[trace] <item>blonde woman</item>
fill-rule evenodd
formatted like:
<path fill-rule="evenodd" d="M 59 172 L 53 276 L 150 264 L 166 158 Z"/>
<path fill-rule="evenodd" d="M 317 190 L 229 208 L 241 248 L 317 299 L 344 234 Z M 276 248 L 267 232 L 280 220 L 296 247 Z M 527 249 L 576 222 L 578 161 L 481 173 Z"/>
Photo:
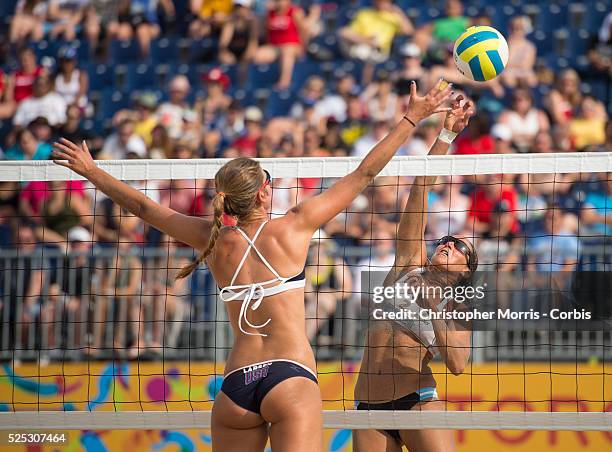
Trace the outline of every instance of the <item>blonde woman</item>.
<path fill-rule="evenodd" d="M 200 251 L 198 258 L 179 272 L 178 278 L 186 277 L 202 262 L 206 262 L 221 289 L 220 296 L 226 303 L 228 314 L 236 339 L 227 361 L 222 389 L 215 400 L 212 415 L 213 451 L 263 451 L 269 436 L 274 452 L 313 452 L 322 450 L 322 403 L 315 370 L 315 359 L 305 333 L 304 290 L 305 283 L 303 271 L 313 233 L 347 207 L 384 167 L 404 141 L 411 136 L 416 123 L 436 111 L 451 95 L 450 87 L 434 89 L 423 97 L 418 96 L 413 84 L 411 101 L 405 116 L 393 129 L 363 160 L 357 169 L 339 180 L 330 188 L 290 209 L 285 216 L 268 221 L 271 199 L 271 177 L 255 160 L 239 157 L 224 165 L 215 176 L 216 195 L 213 200 L 214 220 L 187 216 L 157 204 L 140 192 L 117 180 L 96 166 L 85 144 L 78 146 L 66 140 L 55 144 L 56 163 L 72 169 L 86 178 L 115 201 L 154 227 Z M 223 213 L 235 217 L 237 224 L 233 227 L 222 227 Z"/>

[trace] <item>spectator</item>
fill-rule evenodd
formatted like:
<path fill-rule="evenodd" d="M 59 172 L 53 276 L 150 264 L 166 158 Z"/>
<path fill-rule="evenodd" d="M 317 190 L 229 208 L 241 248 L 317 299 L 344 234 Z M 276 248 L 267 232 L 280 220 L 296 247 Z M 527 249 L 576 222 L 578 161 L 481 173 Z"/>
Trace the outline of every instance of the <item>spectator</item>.
<path fill-rule="evenodd" d="M 370 131 L 356 141 L 351 153 L 352 156 L 362 157 L 368 154 L 374 146 L 382 140 L 386 136 L 389 131 L 390 126 L 389 122 L 384 119 L 374 118 L 371 124 Z"/>
<path fill-rule="evenodd" d="M 5 158 L 8 160 L 48 160 L 52 151 L 51 144 L 38 141 L 32 132 L 29 128 L 25 128 L 18 131 L 16 135 L 16 141 L 15 145 L 8 149 L 5 153 Z"/>
<path fill-rule="evenodd" d="M 25 47 L 18 51 L 18 57 L 19 65 L 17 70 L 13 73 L 9 79 L 9 85 L 14 93 L 13 97 L 15 102 L 19 103 L 33 95 L 34 85 L 36 79 L 46 73 L 46 69 L 41 66 L 37 65 L 36 56 L 33 50 L 27 47 Z"/>
<path fill-rule="evenodd" d="M 323 323 L 336 312 L 338 302 L 342 301 L 352 286 L 352 278 L 348 267 L 342 258 L 334 256 L 334 250 L 332 242 L 320 230 L 315 233 L 309 249 L 306 266 L 305 312 L 306 322 L 306 335 L 312 343 L 316 338 L 316 343 L 331 343 L 330 338 L 322 335 L 317 337 Z"/>
<path fill-rule="evenodd" d="M 415 81 L 419 87 L 423 84 L 422 81 L 426 78 L 426 73 L 425 69 L 422 65 L 422 53 L 418 45 L 412 42 L 407 42 L 400 48 L 399 52 L 402 58 L 402 62 L 403 66 L 400 72 L 396 85 L 396 90 L 399 96 L 406 97 L 410 95 L 410 82 Z"/>
<path fill-rule="evenodd" d="M 72 330 L 72 337 L 64 337 L 65 341 L 79 349 L 85 348 L 85 353 L 93 356 L 97 354 L 86 347 L 84 340 L 86 336 L 85 326 L 89 305 L 93 301 L 91 298 L 95 269 L 89 255 L 92 248 L 92 237 L 89 231 L 81 226 L 75 226 L 68 231 L 67 235 L 70 255 L 63 258 L 57 268 L 53 268 L 50 279 L 47 302 L 42 306 L 41 319 L 45 326 L 49 336 L 48 345 L 50 349 L 59 348 L 66 349 L 64 345 L 55 343 L 54 339 L 60 336 L 59 328 L 66 331 L 66 335 Z M 74 326 L 66 329 L 66 324 Z M 60 324 L 55 320 L 61 318 Z"/>
<path fill-rule="evenodd" d="M 104 144 L 99 159 L 123 159 L 127 158 L 129 154 L 133 154 L 141 158 L 147 158 L 147 150 L 146 145 L 142 138 L 134 133 L 134 123 L 131 119 L 126 119 L 117 126 L 117 131 L 108 137 Z"/>
<path fill-rule="evenodd" d="M 339 134 L 343 145 L 350 149 L 354 146 L 356 142 L 368 132 L 368 123 L 366 119 L 366 114 L 365 107 L 359 96 L 351 95 L 348 100 L 347 117 L 345 121 L 340 124 Z"/>
<path fill-rule="evenodd" d="M 609 12 L 605 18 L 596 37 L 594 37 L 587 55 L 595 76 L 607 76 L 609 81 L 609 76 L 612 65 L 612 12 Z"/>
<path fill-rule="evenodd" d="M 95 22 L 88 14 L 90 4 L 90 0 L 48 0 L 48 7 L 47 22 L 44 26 L 49 28 L 49 38 L 53 40 L 58 40 L 62 38 L 67 41 L 72 41 L 76 39 L 78 33 L 82 28 L 87 30 L 86 35 L 89 36 L 93 33 L 99 33 L 99 27 L 96 27 Z M 98 40 L 96 35 L 93 42 Z"/>
<path fill-rule="evenodd" d="M 135 231 L 139 229 L 141 225 L 140 219 L 132 215 L 125 209 L 114 203 L 109 197 L 98 201 L 95 208 L 96 214 L 93 219 L 94 223 L 92 230 L 99 246 L 104 248 L 115 247 L 119 239 L 119 230 L 128 231 L 135 236 Z M 146 195 L 150 195 L 149 191 Z"/>
<path fill-rule="evenodd" d="M 253 157 L 257 157 L 257 147 L 258 141 L 262 138 L 263 132 L 262 126 L 263 114 L 259 108 L 254 106 L 250 106 L 245 109 L 244 117 L 245 125 L 245 133 L 231 144 L 235 148 L 240 152 L 240 156 Z"/>
<path fill-rule="evenodd" d="M 68 106 L 66 113 L 66 122 L 57 130 L 57 138 L 63 137 L 70 141 L 80 143 L 85 140 L 91 140 L 93 137 L 91 133 L 81 127 L 82 114 L 81 110 L 77 105 L 73 104 L 73 105 Z"/>
<path fill-rule="evenodd" d="M 219 39 L 219 53 L 218 58 L 220 63 L 227 64 L 232 64 L 241 63 L 241 74 L 244 79 L 246 75 L 246 63 L 253 61 L 259 45 L 258 41 L 259 37 L 258 20 L 252 9 L 252 0 L 233 0 L 234 9 L 230 16 L 230 19 L 224 22 Z"/>
<path fill-rule="evenodd" d="M 462 185 L 464 178 L 461 176 L 455 176 L 439 182 L 440 191 L 435 198 L 430 200 L 430 206 L 427 226 L 428 230 L 428 237 L 434 240 L 449 235 L 459 235 L 466 229 L 468 215 L 470 204 L 470 198 L 466 195 L 462 193 Z"/>
<path fill-rule="evenodd" d="M 142 57 L 145 58 L 149 55 L 150 47 L 150 42 L 159 35 L 160 31 L 157 8 L 159 3 L 167 17 L 173 17 L 175 13 L 174 4 L 171 0 L 120 0 L 117 21 L 109 24 L 107 32 L 111 38 L 122 40 L 130 40 L 135 35 L 140 47 Z"/>
<path fill-rule="evenodd" d="M 591 96 L 585 96 L 581 101 L 580 106 L 575 117 L 570 120 L 569 127 L 569 135 L 575 149 L 579 150 L 583 150 L 589 146 L 596 146 L 605 143 L 605 131 L 607 116 L 604 106 Z"/>
<path fill-rule="evenodd" d="M 65 46 L 58 51 L 59 66 L 59 70 L 55 77 L 54 87 L 56 93 L 62 97 L 67 105 L 75 104 L 80 108 L 84 110 L 88 104 L 87 94 L 89 87 L 89 78 L 87 72 L 76 67 L 76 63 L 77 53 L 75 47 Z"/>
<path fill-rule="evenodd" d="M 573 232 L 567 228 L 568 222 L 566 216 L 574 216 L 553 208 L 547 210 L 542 221 L 534 232 L 529 238 L 527 242 L 527 246 L 530 250 L 529 257 L 529 265 L 535 266 L 536 271 L 542 272 L 573 271 L 577 264 L 580 251 L 579 241 Z"/>
<path fill-rule="evenodd" d="M 76 226 L 90 223 L 93 213 L 89 207 L 87 197 L 81 192 L 81 196 L 76 195 L 76 193 L 67 190 L 65 181 L 47 181 L 44 190 L 48 193 L 42 205 L 41 213 L 43 226 L 56 233 L 63 238 L 70 229 Z"/>
<path fill-rule="evenodd" d="M 587 234 L 591 233 L 606 237 L 612 234 L 612 173 L 601 173 L 598 178 L 604 190 L 591 190 L 587 192 L 582 206 L 580 219 L 582 225 L 587 226 L 581 230 L 581 234 Z"/>
<path fill-rule="evenodd" d="M 10 25 L 9 39 L 11 44 L 21 46 L 28 41 L 38 41 L 42 40 L 45 34 L 45 22 L 47 17 L 48 7 L 48 0 L 19 0 L 16 5 L 15 14 L 11 20 Z"/>
<path fill-rule="evenodd" d="M 511 206 L 511 202 L 505 199 L 501 199 L 491 207 L 489 214 L 490 220 L 487 226 L 482 232 L 481 240 L 478 243 L 479 267 L 483 270 L 496 270 L 500 272 L 508 272 L 516 269 L 520 263 L 520 259 L 522 252 L 522 241 L 517 234 L 515 210 Z M 500 282 L 501 293 L 512 289 L 511 279 L 504 278 Z M 507 302 L 503 296 L 499 301 L 502 305 L 507 307 Z"/>
<path fill-rule="evenodd" d="M 166 128 L 158 124 L 153 129 L 151 133 L 151 142 L 149 148 L 149 157 L 155 159 L 160 159 L 171 158 L 173 143 L 169 136 Z"/>
<path fill-rule="evenodd" d="M 310 38 L 310 26 L 318 19 L 319 7 L 314 5 L 309 16 L 305 16 L 304 11 L 289 0 L 273 0 L 267 15 L 267 45 L 259 47 L 255 55 L 255 62 L 259 64 L 269 64 L 278 59 L 280 63 L 280 76 L 275 88 L 281 90 L 289 88 L 293 72 L 293 68 L 297 58 L 301 56 Z"/>
<path fill-rule="evenodd" d="M 533 97 L 528 89 L 520 88 L 513 90 L 511 107 L 503 111 L 498 119 L 498 122 L 507 126 L 511 132 L 513 145 L 521 152 L 527 152 L 531 146 L 537 134 L 541 131 L 548 131 L 550 127 L 548 119 L 544 112 L 534 106 Z"/>
<path fill-rule="evenodd" d="M 176 75 L 170 82 L 168 87 L 169 95 L 169 101 L 161 104 L 156 112 L 159 119 L 159 123 L 168 129 L 169 136 L 173 139 L 179 139 L 183 130 L 183 122 L 184 112 L 191 109 L 187 101 L 187 97 L 189 93 L 190 85 L 186 76 L 182 75 Z"/>
<path fill-rule="evenodd" d="M 314 126 L 319 125 L 315 122 L 314 111 L 314 105 L 323 98 L 325 91 L 325 82 L 319 75 L 313 75 L 307 79 L 303 86 L 302 91 L 298 99 L 291 108 L 290 112 L 290 116 L 295 119 L 309 125 Z"/>
<path fill-rule="evenodd" d="M 401 9 L 390 0 L 374 0 L 373 8 L 364 8 L 358 11 L 351 23 L 339 31 L 340 37 L 347 48 L 346 52 L 348 56 L 366 62 L 362 82 L 367 85 L 372 79 L 374 65 L 383 62 L 388 59 L 394 37 L 398 34 L 407 35 L 413 33 L 413 26 L 411 22 Z"/>
<path fill-rule="evenodd" d="M 465 132 L 455 140 L 455 154 L 459 155 L 474 154 L 489 154 L 494 152 L 495 146 L 494 141 L 489 132 L 489 125 L 488 120 L 485 116 L 482 115 L 472 118 Z"/>
<path fill-rule="evenodd" d="M 509 126 L 505 124 L 501 123 L 496 123 L 491 129 L 491 136 L 494 140 L 494 153 L 499 154 L 508 154 L 517 152 L 512 145 L 512 139 L 513 135 L 511 130 Z"/>
<path fill-rule="evenodd" d="M 461 0 L 447 0 L 445 3 L 445 16 L 437 19 L 419 28 L 415 34 L 415 43 L 420 47 L 422 51 L 426 51 L 436 57 L 436 55 L 443 55 L 445 49 L 450 45 L 454 44 L 455 40 L 470 26 L 470 19 L 463 14 L 464 10 Z"/>
<path fill-rule="evenodd" d="M 550 133 L 546 131 L 542 131 L 535 136 L 531 150 L 532 153 L 548 153 L 553 152 L 553 141 Z"/>
<path fill-rule="evenodd" d="M 244 131 L 245 126 L 243 110 L 239 102 L 233 99 L 227 110 L 227 114 L 218 120 L 217 128 L 221 134 L 221 138 L 223 145 L 228 145 L 237 139 Z"/>
<path fill-rule="evenodd" d="M 514 16 L 510 22 L 510 33 L 508 37 L 509 56 L 507 64 L 501 76 L 501 81 L 509 87 L 524 86 L 534 87 L 537 83 L 537 78 L 534 71 L 534 67 L 536 60 L 537 51 L 535 45 L 525 37 L 530 33 L 531 29 L 530 19 L 526 16 Z"/>
<path fill-rule="evenodd" d="M 612 151 L 612 120 L 608 119 L 606 124 L 605 135 L 605 140 L 603 144 L 595 146 L 591 146 L 588 150 L 593 151 L 599 151 L 601 152 Z"/>
<path fill-rule="evenodd" d="M 52 127 L 59 126 L 65 122 L 66 118 L 66 103 L 63 97 L 51 90 L 51 83 L 47 75 L 41 75 L 35 79 L 34 88 L 34 92 L 32 97 L 26 99 L 18 105 L 13 121 L 16 126 L 25 126 L 38 117 L 44 117 Z"/>
<path fill-rule="evenodd" d="M 28 125 L 28 129 L 33 133 L 37 141 L 44 143 L 50 144 L 53 139 L 53 130 L 45 117 L 39 117 L 34 120 Z"/>
<path fill-rule="evenodd" d="M 196 17 L 189 25 L 189 36 L 196 39 L 201 39 L 210 35 L 217 36 L 230 15 L 234 2 L 231 0 L 190 0 L 191 13 Z"/>
<path fill-rule="evenodd" d="M 321 131 L 329 117 L 333 117 L 337 122 L 342 123 L 347 119 L 347 110 L 348 100 L 350 96 L 354 96 L 359 94 L 359 89 L 352 75 L 348 74 L 340 74 L 337 79 L 335 92 L 329 94 L 325 96 L 314 105 L 314 118 L 320 125 Z"/>
<path fill-rule="evenodd" d="M 399 152 L 402 152 L 407 155 L 427 155 L 437 138 L 439 133 L 440 125 L 439 119 L 432 115 L 419 123 L 413 138 L 406 143 L 401 147 Z"/>
<path fill-rule="evenodd" d="M 399 108 L 398 96 L 393 91 L 393 85 L 388 73 L 385 71 L 381 71 L 377 78 L 376 83 L 369 85 L 362 95 L 362 98 L 366 106 L 369 117 L 379 120 L 385 120 L 389 121 L 394 119 Z"/>
<path fill-rule="evenodd" d="M 206 88 L 206 94 L 204 98 L 199 100 L 194 107 L 200 114 L 205 125 L 210 126 L 214 125 L 221 116 L 225 115 L 231 103 L 232 99 L 226 92 L 230 84 L 230 78 L 219 68 L 213 68 L 202 78 Z"/>
<path fill-rule="evenodd" d="M 158 101 L 157 97 L 154 93 L 145 91 L 139 94 L 135 99 L 136 110 L 132 112 L 128 113 L 128 115 L 134 122 L 134 133 L 143 139 L 148 148 L 150 147 L 152 140 L 152 133 L 154 129 L 158 124 L 158 118 L 155 113 Z"/>
<path fill-rule="evenodd" d="M 10 83 L 9 78 L 1 68 L 0 71 L 0 120 L 6 119 L 12 117 L 15 111 L 16 106 L 14 99 L 14 94 L 12 89 L 10 89 Z"/>
<path fill-rule="evenodd" d="M 545 100 L 545 104 L 548 111 L 554 124 L 563 126 L 567 126 L 569 122 L 576 114 L 576 112 L 580 105 L 582 98 L 582 94 L 580 90 L 580 80 L 576 71 L 572 69 L 565 69 L 557 77 L 556 86 L 549 94 Z"/>
<path fill-rule="evenodd" d="M 469 210 L 470 224 L 473 220 L 474 232 L 480 232 L 487 231 L 491 226 L 494 219 L 492 215 L 496 207 L 500 211 L 508 212 L 512 214 L 512 222 L 510 229 L 513 233 L 517 232 L 519 226 L 516 215 L 517 210 L 518 196 L 515 189 L 507 180 L 507 176 L 499 175 L 481 175 L 476 177 L 477 186 L 470 196 L 471 200 Z"/>

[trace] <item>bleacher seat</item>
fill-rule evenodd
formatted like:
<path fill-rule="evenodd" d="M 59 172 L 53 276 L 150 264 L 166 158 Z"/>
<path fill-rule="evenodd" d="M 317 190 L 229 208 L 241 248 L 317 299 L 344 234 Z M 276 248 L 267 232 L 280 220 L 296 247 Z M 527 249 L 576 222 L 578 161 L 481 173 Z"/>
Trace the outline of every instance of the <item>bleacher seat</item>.
<path fill-rule="evenodd" d="M 140 49 L 136 40 L 114 40 L 110 42 L 109 53 L 109 63 L 114 64 L 125 64 L 140 60 Z"/>
<path fill-rule="evenodd" d="M 196 63 L 201 63 L 205 62 L 212 61 L 216 55 L 217 47 L 217 42 L 210 38 L 205 38 L 203 39 L 195 39 L 190 41 L 189 48 L 189 62 Z"/>
<path fill-rule="evenodd" d="M 265 112 L 265 116 L 268 118 L 280 116 L 288 116 L 290 110 L 296 98 L 291 91 L 287 90 L 278 91 L 274 89 L 268 99 Z"/>
<path fill-rule="evenodd" d="M 11 16 L 13 15 L 17 4 L 18 0 L 3 0 L 1 1 L 0 2 L 0 17 Z"/>
<path fill-rule="evenodd" d="M 291 89 L 295 91 L 299 91 L 303 86 L 307 79 L 313 75 L 319 74 L 320 72 L 319 64 L 311 60 L 305 59 L 297 62 L 294 68 L 293 75 L 291 83 Z"/>
<path fill-rule="evenodd" d="M 601 0 L 597 0 L 595 1 L 589 2 L 588 9 L 586 28 L 593 31 L 593 32 L 597 32 L 600 28 L 606 15 L 610 10 L 609 5 L 609 1 Z"/>
<path fill-rule="evenodd" d="M 131 106 L 130 98 L 119 90 L 107 89 L 102 92 L 102 96 L 100 100 L 99 108 L 95 118 L 103 120 L 111 119 L 120 110 Z"/>
<path fill-rule="evenodd" d="M 154 66 L 142 63 L 132 63 L 127 66 L 127 71 L 125 85 L 125 91 L 130 92 L 136 90 L 148 89 L 157 87 L 156 82 Z"/>
<path fill-rule="evenodd" d="M 160 64 L 158 63 L 166 64 L 172 62 L 178 61 L 179 57 L 178 46 L 178 40 L 174 38 L 167 38 L 165 37 L 152 41 L 151 46 L 151 59 L 154 64 Z"/>
<path fill-rule="evenodd" d="M 278 63 L 274 63 L 270 64 L 251 64 L 248 69 L 247 81 L 254 89 L 270 87 L 276 83 L 278 79 L 280 70 Z"/>
<path fill-rule="evenodd" d="M 97 91 L 112 87 L 114 74 L 109 70 L 109 66 L 105 64 L 91 64 L 88 68 L 90 90 Z"/>

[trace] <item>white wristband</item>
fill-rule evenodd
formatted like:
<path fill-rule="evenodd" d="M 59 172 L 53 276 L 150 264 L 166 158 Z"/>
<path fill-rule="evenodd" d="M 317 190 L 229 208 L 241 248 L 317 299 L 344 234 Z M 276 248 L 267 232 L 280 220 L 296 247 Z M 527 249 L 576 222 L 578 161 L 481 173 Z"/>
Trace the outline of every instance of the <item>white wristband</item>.
<path fill-rule="evenodd" d="M 441 141 L 448 144 L 451 144 L 458 134 L 445 128 L 443 128 L 440 132 L 438 138 Z"/>

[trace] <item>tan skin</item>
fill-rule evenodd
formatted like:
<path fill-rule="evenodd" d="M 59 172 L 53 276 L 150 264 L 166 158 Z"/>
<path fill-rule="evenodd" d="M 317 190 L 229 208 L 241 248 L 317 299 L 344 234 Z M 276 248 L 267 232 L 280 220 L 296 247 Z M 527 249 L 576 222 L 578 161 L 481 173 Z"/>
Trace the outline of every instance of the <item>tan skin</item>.
<path fill-rule="evenodd" d="M 409 332 L 389 327 L 368 331 L 363 359 L 355 390 L 355 400 L 376 403 L 398 399 L 421 388 L 437 386 L 428 363 L 434 356 Z M 428 263 L 424 235 L 428 217 L 421 212 L 428 212 L 427 193 L 437 178 L 418 176 L 415 180 L 399 224 L 396 245 L 396 257 L 394 266 L 387 276 L 384 284 L 391 284 L 407 272 L 420 267 L 438 267 L 446 271 L 469 272 L 466 256 L 457 250 L 453 242 L 438 246 Z M 359 430 L 353 432 L 354 452 L 401 451 L 403 444 L 411 451 L 442 451 L 455 450 L 452 432 L 443 430 L 400 430 L 402 445 L 377 430 Z M 441 320 L 433 320 L 433 325 L 437 347 L 448 369 L 455 375 L 461 374 L 468 361 L 471 331 L 457 331 L 453 324 L 448 324 Z M 453 103 L 451 112 L 447 113 L 443 127 L 458 133 L 465 128 L 474 112 L 470 101 L 460 106 L 460 95 Z M 445 410 L 445 402 L 432 400 L 418 403 L 411 410 Z M 448 151 L 449 145 L 437 139 L 430 151 L 429 155 L 443 155 Z M 424 308 L 434 308 L 438 300 L 426 299 Z M 473 249 L 473 245 L 466 239 L 461 239 Z"/>
<path fill-rule="evenodd" d="M 307 378 L 290 378 L 275 386 L 263 399 L 260 415 L 243 409 L 221 392 L 215 399 L 212 415 L 213 451 L 263 451 L 269 435 L 274 452 L 314 452 L 322 450 L 322 406 L 319 386 Z M 299 273 L 304 267 L 311 238 L 315 230 L 346 208 L 386 165 L 403 142 L 411 136 L 414 128 L 408 120 L 402 120 L 364 159 L 357 169 L 317 196 L 308 199 L 289 210 L 285 216 L 272 220 L 266 225 L 257 241 L 257 247 L 279 274 L 287 276 Z M 274 359 L 289 359 L 315 370 L 315 359 L 305 333 L 304 289 L 295 289 L 265 299 L 257 311 L 249 312 L 250 321 L 257 325 L 271 319 L 267 327 L 248 332 L 266 334 L 266 337 L 241 334 L 238 326 L 240 303 L 227 303 L 228 316 L 236 339 L 226 364 L 225 373 L 254 363 Z M 156 203 L 137 190 L 116 179 L 96 166 L 84 142 L 81 147 L 62 138 L 55 146 L 54 156 L 57 164 L 67 167 L 85 177 L 117 203 L 162 232 L 201 251 L 207 247 L 212 225 L 210 220 L 184 215 Z M 236 229 L 222 228 L 207 263 L 218 285 L 223 288 L 229 284 L 248 244 Z M 416 85 L 412 86 L 412 101 L 405 114 L 416 123 L 434 112 L 449 110 L 440 106 L 451 96 L 450 86 L 442 90 L 436 88 L 423 97 L 417 96 Z M 261 223 L 269 218 L 272 191 L 265 183 L 257 193 L 257 206 L 247 218 L 238 218 L 238 225 L 251 238 Z M 271 279 L 272 275 L 254 253 L 249 253 L 235 284 L 244 284 Z"/>

